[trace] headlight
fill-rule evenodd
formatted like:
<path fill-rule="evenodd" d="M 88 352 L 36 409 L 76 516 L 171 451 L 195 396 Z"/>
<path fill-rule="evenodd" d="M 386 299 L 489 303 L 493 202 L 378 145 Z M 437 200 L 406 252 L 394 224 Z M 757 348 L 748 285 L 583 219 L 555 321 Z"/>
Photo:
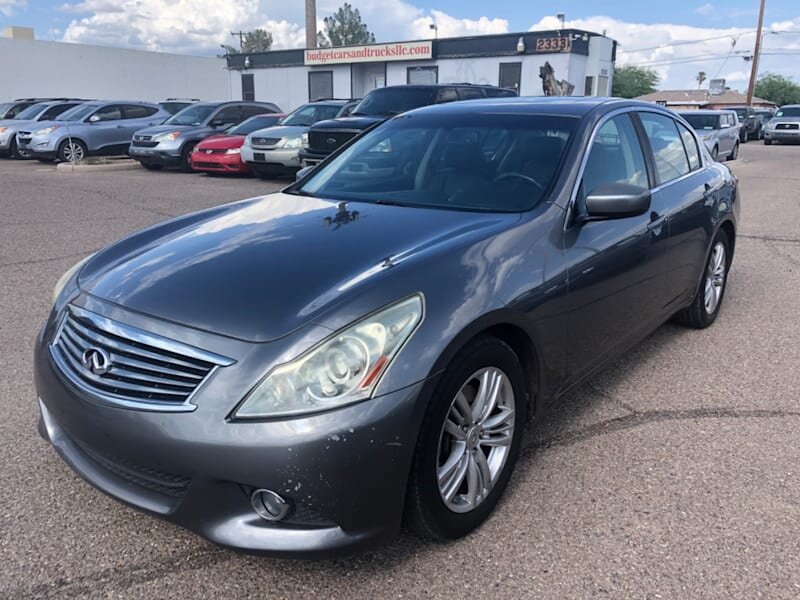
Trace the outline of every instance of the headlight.
<path fill-rule="evenodd" d="M 50 303 L 54 304 L 67 284 L 81 268 L 94 254 L 90 254 L 67 270 L 58 280 L 53 291 L 52 302 Z"/>
<path fill-rule="evenodd" d="M 307 148 L 309 147 L 309 137 L 308 133 L 303 133 L 301 136 L 301 141 L 302 147 Z"/>
<path fill-rule="evenodd" d="M 182 133 L 178 131 L 171 132 L 160 134 L 153 136 L 152 141 L 160 142 L 163 141 L 175 141 Z"/>
<path fill-rule="evenodd" d="M 231 155 L 240 154 L 241 152 L 241 148 L 230 148 L 225 151 L 226 156 L 227 155 Z"/>
<path fill-rule="evenodd" d="M 282 148 L 300 148 L 302 145 L 302 136 L 297 136 L 299 137 L 294 137 L 289 139 L 283 144 Z"/>
<path fill-rule="evenodd" d="M 369 316 L 339 332 L 294 361 L 274 368 L 248 395 L 235 411 L 235 418 L 258 418 L 288 416 L 316 412 L 346 405 L 369 398 L 393 359 L 421 322 L 423 315 L 422 295 L 415 295 Z"/>
<path fill-rule="evenodd" d="M 58 129 L 61 126 L 52 126 L 40 129 L 33 132 L 32 137 L 41 136 L 47 135 Z"/>
<path fill-rule="evenodd" d="M 8 129 L 8 127 L 0 127 L 0 134 L 5 133 Z"/>

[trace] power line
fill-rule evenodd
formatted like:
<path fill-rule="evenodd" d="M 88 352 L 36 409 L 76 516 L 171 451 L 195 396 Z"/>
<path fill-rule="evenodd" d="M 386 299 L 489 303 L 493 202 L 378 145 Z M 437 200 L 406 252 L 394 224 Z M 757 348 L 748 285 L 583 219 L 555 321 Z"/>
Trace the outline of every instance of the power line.
<path fill-rule="evenodd" d="M 686 40 L 663 44 L 657 46 L 628 50 L 623 47 L 621 49 L 621 53 L 635 53 L 683 45 L 689 45 L 727 38 L 733 38 L 737 39 L 743 35 L 755 33 L 755 30 L 748 30 L 740 32 L 728 34 L 700 39 L 694 40 Z"/>

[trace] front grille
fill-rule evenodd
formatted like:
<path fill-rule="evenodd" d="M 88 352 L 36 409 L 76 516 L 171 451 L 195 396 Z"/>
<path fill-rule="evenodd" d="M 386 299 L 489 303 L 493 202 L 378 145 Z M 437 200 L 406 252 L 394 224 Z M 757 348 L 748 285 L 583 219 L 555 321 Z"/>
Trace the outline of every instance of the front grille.
<path fill-rule="evenodd" d="M 317 131 L 309 131 L 309 146 L 312 151 L 326 154 L 334 151 L 346 143 L 358 134 L 358 132 L 348 131 L 329 131 L 325 130 Z"/>
<path fill-rule="evenodd" d="M 134 135 L 133 139 L 136 141 L 150 141 L 153 137 L 149 135 L 142 135 L 136 134 L 138 135 Z"/>
<path fill-rule="evenodd" d="M 221 170 L 225 170 L 224 166 L 218 163 L 199 161 L 193 160 L 192 165 L 198 168 L 204 168 Z"/>
<path fill-rule="evenodd" d="M 776 125 L 776 129 L 781 130 L 796 130 L 800 129 L 800 124 L 798 123 L 780 123 Z"/>
<path fill-rule="evenodd" d="M 132 140 L 132 145 L 138 147 L 152 148 L 157 146 L 158 142 L 151 141 L 147 141 L 136 139 Z"/>
<path fill-rule="evenodd" d="M 251 142 L 253 146 L 263 147 L 267 147 L 274 146 L 280 142 L 282 138 L 274 138 L 256 137 L 251 138 Z"/>
<path fill-rule="evenodd" d="M 73 384 L 95 396 L 113 403 L 158 410 L 193 410 L 194 406 L 189 403 L 190 397 L 216 367 L 232 364 L 232 360 L 130 327 L 75 306 L 69 306 L 51 348 L 51 354 L 60 370 Z"/>
<path fill-rule="evenodd" d="M 127 460 L 101 454 L 84 444 L 72 439 L 85 455 L 101 467 L 119 477 L 140 487 L 174 498 L 182 498 L 188 490 L 191 480 L 183 476 L 164 472 L 151 468 L 135 464 Z"/>

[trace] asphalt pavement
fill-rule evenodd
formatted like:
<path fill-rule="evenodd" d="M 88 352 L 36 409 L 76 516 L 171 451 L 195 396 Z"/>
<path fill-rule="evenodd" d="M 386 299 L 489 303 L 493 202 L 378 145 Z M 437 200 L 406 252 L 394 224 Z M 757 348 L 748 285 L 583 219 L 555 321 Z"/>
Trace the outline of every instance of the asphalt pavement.
<path fill-rule="evenodd" d="M 418 597 L 577 598 L 800 598 L 800 161 L 800 146 L 770 146 L 749 142 L 732 167 L 741 180 L 742 213 L 734 263 L 722 311 L 714 327 L 699 332 L 667 324 L 601 374 L 566 397 L 537 429 L 528 433 L 526 446 L 505 498 L 492 518 L 471 537 L 445 545 L 425 543 L 405 534 L 385 548 L 348 559 L 309 562 L 254 557 L 219 548 L 178 527 L 132 510 L 96 491 L 74 474 L 36 432 L 37 409 L 31 369 L 32 346 L 39 326 L 48 313 L 54 282 L 77 259 L 132 231 L 187 212 L 280 189 L 281 183 L 165 172 L 56 173 L 53 168 L 30 162 L 0 161 L 0 455 L 0 598 L 120 597 L 125 598 L 414 598 Z"/>

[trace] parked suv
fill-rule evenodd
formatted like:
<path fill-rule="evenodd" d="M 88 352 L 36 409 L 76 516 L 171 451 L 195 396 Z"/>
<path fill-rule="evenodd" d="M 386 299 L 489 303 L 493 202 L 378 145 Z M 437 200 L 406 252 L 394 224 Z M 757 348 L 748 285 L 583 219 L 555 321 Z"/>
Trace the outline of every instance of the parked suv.
<path fill-rule="evenodd" d="M 18 114 L 34 104 L 47 101 L 62 100 L 71 100 L 71 98 L 21 98 L 8 102 L 0 103 L 0 119 L 11 119 L 16 118 Z"/>
<path fill-rule="evenodd" d="M 353 111 L 350 117 L 318 122 L 310 128 L 308 134 L 308 147 L 300 151 L 300 158 L 303 166 L 313 166 L 325 159 L 329 154 L 365 130 L 398 114 L 423 106 L 448 102 L 493 97 L 506 97 L 517 96 L 513 90 L 489 86 L 466 84 L 438 84 L 434 85 L 404 85 L 379 88 L 369 92 Z"/>
<path fill-rule="evenodd" d="M 771 145 L 774 141 L 785 142 L 789 141 L 794 142 L 800 142 L 800 104 L 783 106 L 777 110 L 775 114 L 764 129 L 764 141 L 765 145 Z"/>
<path fill-rule="evenodd" d="M 716 160 L 726 159 L 735 160 L 738 156 L 740 140 L 739 135 L 739 127 L 736 114 L 732 111 L 726 110 L 692 110 L 679 113 L 696 132 L 698 136 L 704 143 L 712 157 Z"/>
<path fill-rule="evenodd" d="M 754 108 L 746 106 L 741 106 L 737 107 L 730 107 L 737 115 L 739 120 L 742 125 L 740 133 L 740 141 L 743 143 L 753 139 L 758 140 L 763 138 L 763 128 L 764 122 L 763 118 Z"/>
<path fill-rule="evenodd" d="M 129 154 L 147 169 L 156 170 L 168 166 L 178 166 L 185 172 L 192 172 L 190 156 L 194 146 L 207 137 L 225 130 L 253 116 L 263 114 L 283 112 L 274 104 L 262 102 L 238 102 L 209 102 L 195 103 L 172 116 L 159 126 L 140 130 L 135 133 L 130 144 Z"/>
<path fill-rule="evenodd" d="M 0 155 L 12 158 L 23 158 L 30 155 L 27 151 L 21 152 L 18 147 L 16 136 L 19 131 L 28 129 L 42 121 L 49 121 L 57 118 L 63 113 L 79 105 L 82 101 L 70 101 L 41 102 L 32 105 L 20 112 L 12 119 L 0 120 Z"/>
<path fill-rule="evenodd" d="M 57 159 L 63 161 L 79 161 L 90 155 L 106 155 L 125 154 L 134 132 L 147 126 L 160 123 L 170 115 L 156 104 L 133 101 L 92 101 L 80 105 L 60 115 L 56 120 L 37 123 L 37 128 L 19 132 L 16 137 L 19 148 L 30 151 L 33 157 L 45 161 Z"/>
<path fill-rule="evenodd" d="M 264 178 L 290 173 L 300 168 L 299 152 L 310 126 L 318 122 L 335 118 L 348 116 L 358 104 L 360 100 L 320 100 L 303 105 L 293 111 L 276 126 L 256 131 L 246 137 L 241 150 L 242 159 L 253 171 L 258 176 Z"/>

